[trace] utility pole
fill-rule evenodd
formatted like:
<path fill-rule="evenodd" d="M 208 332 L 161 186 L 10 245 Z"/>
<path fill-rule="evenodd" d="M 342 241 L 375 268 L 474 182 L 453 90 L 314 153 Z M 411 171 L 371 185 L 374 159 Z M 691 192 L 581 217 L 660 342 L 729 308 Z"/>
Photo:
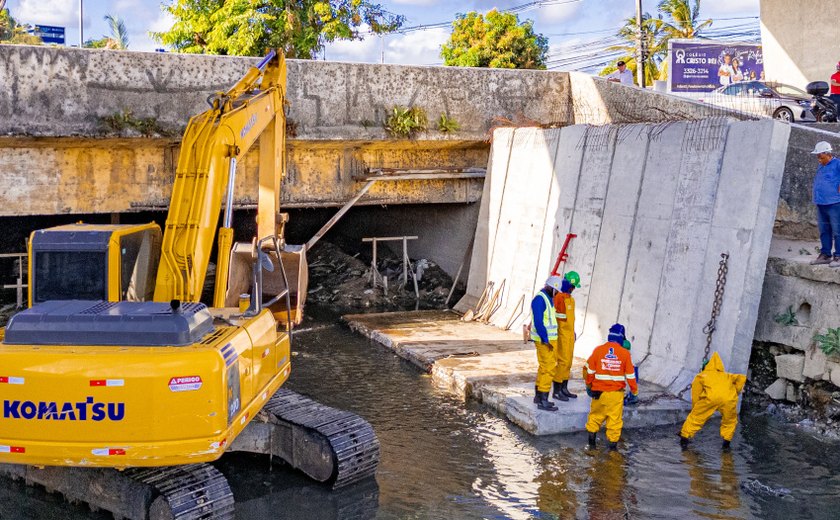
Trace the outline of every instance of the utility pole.
<path fill-rule="evenodd" d="M 80 9 L 79 18 L 79 48 L 83 48 L 84 44 L 83 27 L 83 0 L 79 0 Z"/>
<path fill-rule="evenodd" d="M 636 0 L 636 18 L 638 31 L 637 60 L 637 80 L 640 87 L 645 89 L 645 74 L 644 70 L 645 66 L 645 43 L 644 32 L 642 22 L 642 0 Z"/>

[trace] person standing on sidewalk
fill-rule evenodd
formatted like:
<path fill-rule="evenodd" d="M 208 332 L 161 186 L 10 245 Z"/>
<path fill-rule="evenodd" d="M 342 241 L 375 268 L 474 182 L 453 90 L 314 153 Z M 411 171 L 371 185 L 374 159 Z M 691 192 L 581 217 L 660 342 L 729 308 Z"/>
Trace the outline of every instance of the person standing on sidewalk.
<path fill-rule="evenodd" d="M 530 330 L 530 339 L 535 342 L 538 364 L 534 402 L 540 410 L 556 411 L 557 407 L 548 398 L 556 365 L 556 354 L 558 346 L 558 327 L 556 313 L 553 302 L 555 295 L 561 290 L 563 278 L 557 276 L 551 276 L 546 280 L 544 288 L 540 290 L 531 302 L 532 318 Z"/>
<path fill-rule="evenodd" d="M 840 160 L 833 158 L 831 145 L 826 141 L 817 142 L 814 149 L 811 153 L 817 156 L 819 163 L 813 186 L 813 201 L 817 208 L 817 219 L 821 245 L 820 254 L 816 259 L 810 262 L 811 265 L 820 265 L 827 264 L 833 268 L 840 267 Z"/>

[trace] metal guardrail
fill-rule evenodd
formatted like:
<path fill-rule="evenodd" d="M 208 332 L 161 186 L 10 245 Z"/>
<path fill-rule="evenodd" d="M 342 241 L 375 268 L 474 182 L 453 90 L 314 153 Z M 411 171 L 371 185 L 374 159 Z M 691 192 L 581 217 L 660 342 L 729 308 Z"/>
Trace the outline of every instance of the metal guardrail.
<path fill-rule="evenodd" d="M 16 289 L 16 302 L 17 308 L 23 308 L 24 290 L 28 288 L 28 284 L 23 282 L 27 279 L 24 274 L 24 266 L 27 253 L 23 253 L 6 253 L 0 254 L 0 259 L 9 258 L 16 258 L 17 260 L 16 264 L 18 271 L 16 281 L 14 284 L 6 284 L 2 285 L 2 289 Z"/>

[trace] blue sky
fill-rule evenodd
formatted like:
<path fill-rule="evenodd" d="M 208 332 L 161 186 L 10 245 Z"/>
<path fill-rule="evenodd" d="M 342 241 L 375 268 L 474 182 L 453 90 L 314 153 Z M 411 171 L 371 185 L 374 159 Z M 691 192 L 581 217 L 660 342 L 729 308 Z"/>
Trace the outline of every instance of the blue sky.
<path fill-rule="evenodd" d="M 547 0 L 519 14 L 520 19 L 533 19 L 536 30 L 549 38 L 552 56 L 567 55 L 571 52 L 581 52 L 581 48 L 596 49 L 623 24 L 623 20 L 634 14 L 635 0 Z M 385 63 L 424 64 L 440 64 L 439 47 L 448 38 L 449 28 L 431 28 L 386 36 L 381 40 L 373 35 L 363 41 L 339 42 L 328 45 L 324 53 L 327 60 L 379 62 L 383 53 Z M 109 32 L 103 17 L 107 14 L 120 16 L 127 22 L 131 50 L 150 51 L 159 46 L 149 37 L 148 32 L 166 30 L 172 22 L 159 7 L 168 0 L 84 0 L 84 39 L 99 38 Z M 451 21 L 456 14 L 473 10 L 487 11 L 495 7 L 502 9 L 529 3 L 528 0 L 484 0 L 462 1 L 430 0 L 389 0 L 379 2 L 389 11 L 405 15 L 409 26 L 425 25 Z M 7 5 L 13 16 L 23 23 L 65 26 L 68 44 L 76 45 L 79 39 L 78 22 L 80 0 L 8 0 Z M 713 26 L 719 31 L 728 26 L 756 22 L 744 17 L 758 17 L 760 0 L 702 0 L 701 16 L 720 20 Z M 657 0 L 643 0 L 643 10 L 655 12 Z"/>

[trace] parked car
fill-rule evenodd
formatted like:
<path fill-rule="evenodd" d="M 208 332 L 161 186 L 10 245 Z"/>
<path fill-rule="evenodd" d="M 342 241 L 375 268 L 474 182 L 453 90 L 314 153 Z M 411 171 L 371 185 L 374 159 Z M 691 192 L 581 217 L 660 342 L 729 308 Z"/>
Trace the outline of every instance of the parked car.
<path fill-rule="evenodd" d="M 741 81 L 717 89 L 702 100 L 707 103 L 760 116 L 771 117 L 785 121 L 803 121 L 814 122 L 816 119 L 813 111 L 814 103 L 813 97 L 798 88 L 788 85 L 773 82 L 759 81 Z"/>

